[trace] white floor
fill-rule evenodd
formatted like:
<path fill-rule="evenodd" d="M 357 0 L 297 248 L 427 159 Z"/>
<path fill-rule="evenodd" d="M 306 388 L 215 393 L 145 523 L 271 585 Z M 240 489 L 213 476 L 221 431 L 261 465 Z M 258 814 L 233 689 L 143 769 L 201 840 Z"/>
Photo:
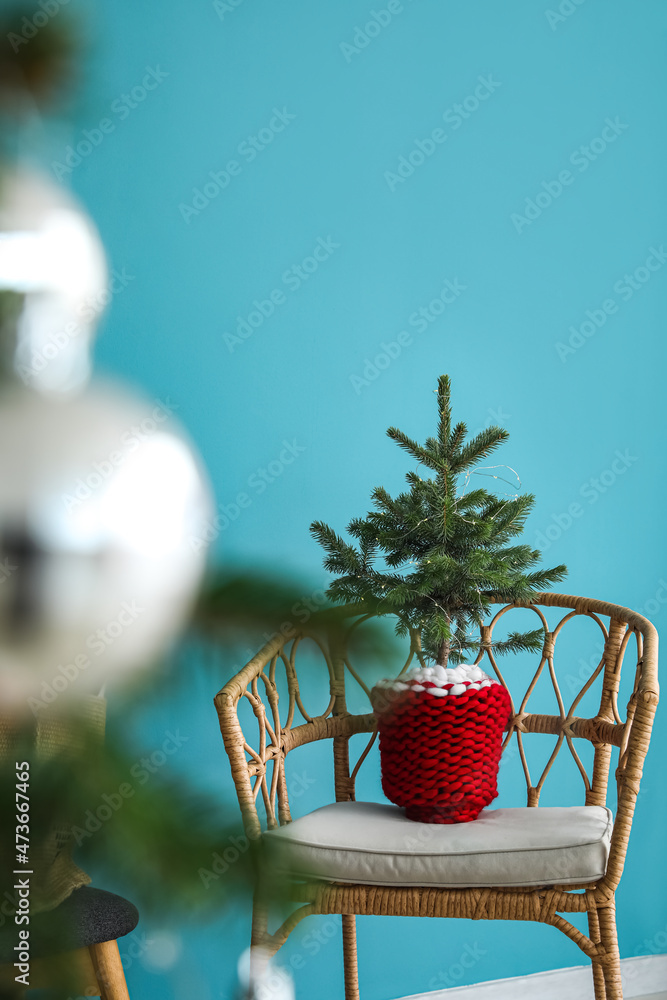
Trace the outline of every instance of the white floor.
<path fill-rule="evenodd" d="M 659 993 L 654 993 L 640 997 L 635 998 L 635 1000 L 667 1000 L 667 992 L 661 992 Z M 406 998 L 406 1000 L 410 1000 L 410 998 Z M 470 999 L 472 1000 L 472 995 Z"/>
<path fill-rule="evenodd" d="M 593 1000 L 593 986 L 590 965 L 537 973 L 529 976 L 485 982 L 474 986 L 460 987 L 415 995 L 402 1000 L 536 1000 Z M 621 959 L 621 971 L 625 1000 L 667 1000 L 667 954 Z"/>

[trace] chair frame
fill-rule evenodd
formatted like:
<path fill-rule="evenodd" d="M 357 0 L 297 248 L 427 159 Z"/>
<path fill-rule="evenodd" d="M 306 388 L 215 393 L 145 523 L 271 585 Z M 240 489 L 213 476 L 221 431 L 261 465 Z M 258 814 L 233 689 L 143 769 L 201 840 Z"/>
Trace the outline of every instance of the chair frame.
<path fill-rule="evenodd" d="M 594 883 L 515 888 L 502 887 L 450 889 L 333 883 L 316 880 L 293 882 L 293 900 L 302 904 L 273 935 L 268 931 L 268 908 L 258 889 L 253 906 L 252 943 L 276 952 L 301 920 L 310 914 L 341 914 L 342 920 L 346 1000 L 359 999 L 355 915 L 394 915 L 540 921 L 560 929 L 591 959 L 596 1000 L 623 1000 L 615 917 L 615 892 L 621 879 L 643 767 L 659 695 L 657 664 L 658 635 L 649 620 L 625 607 L 587 598 L 546 593 L 526 602 L 504 605 L 481 631 L 480 650 L 475 663 L 487 659 L 498 679 L 507 687 L 493 652 L 492 633 L 497 621 L 514 608 L 530 609 L 539 616 L 545 636 L 540 663 L 518 707 L 513 700 L 504 748 L 515 735 L 527 785 L 527 806 L 537 808 L 544 781 L 562 746 L 568 746 L 585 784 L 585 806 L 605 806 L 613 747 L 620 751 L 616 771 L 618 800 L 606 874 Z M 291 822 L 285 767 L 286 754 L 299 746 L 321 739 L 332 739 L 336 801 L 354 800 L 356 776 L 377 735 L 374 714 L 351 714 L 346 706 L 345 677 L 350 674 L 368 694 L 368 689 L 349 661 L 344 636 L 332 634 L 328 642 L 305 629 L 274 636 L 214 698 L 247 836 L 253 840 L 262 837 L 257 801 L 261 792 L 269 829 Z M 566 711 L 554 668 L 555 642 L 566 623 L 579 615 L 594 619 L 604 633 L 604 649 L 598 665 Z M 296 650 L 305 638 L 318 644 L 329 670 L 330 702 L 322 715 L 310 717 L 302 704 L 295 663 Z M 537 784 L 533 785 L 524 748 L 524 736 L 533 733 L 556 735 L 556 745 Z M 633 635 L 637 646 L 637 669 L 625 719 L 620 716 L 617 703 L 623 659 Z M 559 715 L 533 714 L 525 709 L 538 680 L 545 670 L 552 682 L 559 709 Z M 259 749 L 253 749 L 245 738 L 237 715 L 240 699 L 247 698 L 259 725 Z M 601 707 L 593 718 L 581 718 L 573 714 L 584 695 L 602 675 Z M 286 722 L 281 725 L 276 670 L 279 661 L 285 666 L 289 701 Z M 355 766 L 350 770 L 349 739 L 356 733 L 373 734 Z M 573 743 L 575 739 L 586 739 L 595 747 L 590 779 Z M 561 915 L 587 912 L 589 934 L 585 935 Z M 405 671 L 414 658 L 423 663 L 419 634 L 413 631 Z M 567 612 L 552 629 L 541 608 L 560 608 Z M 357 615 L 347 634 L 370 616 L 350 608 Z M 297 708 L 305 722 L 293 724 Z"/>

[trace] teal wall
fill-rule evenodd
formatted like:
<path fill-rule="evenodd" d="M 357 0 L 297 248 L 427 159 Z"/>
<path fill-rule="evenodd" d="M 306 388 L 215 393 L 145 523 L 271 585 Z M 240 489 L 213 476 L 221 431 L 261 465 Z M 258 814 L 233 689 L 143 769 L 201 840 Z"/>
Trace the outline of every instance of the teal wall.
<path fill-rule="evenodd" d="M 664 501 L 664 329 L 667 229 L 664 175 L 667 8 L 657 0 L 510 0 L 401 0 L 272 3 L 268 1 L 117 3 L 85 5 L 93 42 L 89 81 L 72 130 L 54 141 L 51 160 L 64 164 L 65 147 L 108 120 L 97 146 L 70 170 L 53 169 L 82 196 L 100 227 L 113 267 L 132 276 L 115 296 L 97 348 L 98 366 L 177 406 L 208 464 L 222 516 L 214 553 L 220 561 L 271 564 L 321 584 L 320 555 L 306 529 L 315 516 L 340 527 L 364 510 L 373 485 L 399 486 L 406 467 L 403 455 L 383 435 L 392 422 L 418 437 L 431 433 L 436 375 L 452 374 L 456 409 L 474 429 L 498 421 L 512 433 L 503 458 L 539 498 L 527 534 L 551 562 L 569 564 L 567 589 L 647 610 L 659 627 L 667 620 Z M 361 977 L 365 1000 L 386 1000 L 413 992 L 581 963 L 579 950 L 550 927 L 392 919 L 360 920 Z M 659 721 L 618 904 L 622 955 L 666 950 L 663 780 L 664 722 Z M 235 956 L 248 936 L 248 914 L 241 908 L 212 928 L 193 928 L 187 914 L 171 933 L 162 971 L 139 955 L 127 970 L 131 990 L 138 998 L 227 997 Z M 203 779 L 231 802 L 231 787 L 210 699 L 216 685 L 209 678 L 195 682 L 187 700 L 161 703 L 145 721 L 146 746 L 176 723 L 191 737 L 176 765 Z M 342 992 L 338 926 L 324 919 L 300 929 L 283 958 L 300 955 L 299 996 L 332 1000 Z M 325 800 L 329 790 L 317 782 L 299 798 L 299 810 Z M 585 641 L 568 666 L 576 674 L 593 653 Z M 305 757 L 296 767 L 306 784 L 315 764 Z M 142 928 L 149 938 L 161 929 L 150 921 Z"/>

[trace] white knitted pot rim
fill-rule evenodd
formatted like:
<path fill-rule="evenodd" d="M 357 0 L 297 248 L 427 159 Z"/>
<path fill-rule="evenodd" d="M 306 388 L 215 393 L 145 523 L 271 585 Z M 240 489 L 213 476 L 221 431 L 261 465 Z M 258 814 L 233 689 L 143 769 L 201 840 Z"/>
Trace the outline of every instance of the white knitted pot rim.
<path fill-rule="evenodd" d="M 376 687 L 384 691 L 400 692 L 410 690 L 414 692 L 423 692 L 435 697 L 458 696 L 470 690 L 480 690 L 498 684 L 498 681 L 488 676 L 480 667 L 470 664 L 461 664 L 456 667 L 446 668 L 439 665 L 413 668 L 396 678 L 386 678 L 377 682 Z"/>

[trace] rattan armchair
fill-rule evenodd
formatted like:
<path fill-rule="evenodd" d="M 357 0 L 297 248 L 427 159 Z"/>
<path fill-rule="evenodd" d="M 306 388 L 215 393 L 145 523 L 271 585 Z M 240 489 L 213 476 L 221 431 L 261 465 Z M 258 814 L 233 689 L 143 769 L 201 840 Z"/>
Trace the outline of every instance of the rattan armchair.
<path fill-rule="evenodd" d="M 303 917 L 312 914 L 342 914 L 346 1000 L 359 998 L 355 915 L 393 915 L 541 921 L 562 930 L 591 959 L 596 1000 L 623 1000 L 615 918 L 615 894 L 623 869 L 640 782 L 658 698 L 657 631 L 647 619 L 626 608 L 592 599 L 543 593 L 530 603 L 504 606 L 482 630 L 478 662 L 503 683 L 512 674 L 511 665 L 499 670 L 493 651 L 493 632 L 507 613 L 538 616 L 544 631 L 544 646 L 525 693 L 512 692 L 513 706 L 504 746 L 516 745 L 527 784 L 527 807 L 537 807 L 545 780 L 561 750 L 568 748 L 583 783 L 585 806 L 606 806 L 610 769 L 614 755 L 617 798 L 606 871 L 593 882 L 504 887 L 446 888 L 344 883 L 296 877 L 293 898 L 302 904 L 272 935 L 268 930 L 268 909 L 260 896 L 255 899 L 251 941 L 276 952 Z M 293 637 L 276 636 L 216 695 L 215 702 L 246 831 L 250 838 L 260 838 L 262 830 L 257 805 L 261 797 L 269 830 L 291 823 L 285 756 L 297 747 L 321 739 L 332 739 L 336 802 L 355 800 L 355 779 L 375 737 L 374 714 L 350 714 L 346 701 L 346 678 L 368 691 L 362 676 L 351 663 L 341 636 L 329 644 L 305 631 Z M 601 631 L 603 653 L 569 706 L 559 685 L 555 665 L 555 648 L 567 624 L 583 617 L 593 621 Z M 297 651 L 315 641 L 328 668 L 330 699 L 321 715 L 310 717 L 302 702 L 297 675 Z M 550 734 L 554 739 L 553 750 L 538 780 L 532 781 L 526 744 L 533 743 L 532 734 Z M 531 713 L 527 706 L 540 680 L 552 686 L 559 712 L 552 715 Z M 259 741 L 254 749 L 242 732 L 238 714 L 239 701 L 247 698 L 259 726 Z M 618 704 L 622 663 L 636 649 L 634 680 L 630 679 L 628 706 L 623 713 Z M 593 718 L 578 717 L 578 706 L 596 684 L 601 688 L 599 708 Z M 349 739 L 356 733 L 370 733 L 370 741 L 354 766 L 350 766 Z M 589 774 L 575 745 L 582 740 L 592 744 L 592 765 Z M 588 935 L 581 933 L 563 914 L 587 913 Z M 418 635 L 413 635 L 406 667 L 421 654 Z M 284 710 L 279 698 L 279 687 L 288 691 Z M 286 682 L 278 681 L 278 671 L 285 670 Z M 355 628 L 364 618 L 358 616 L 350 627 Z"/>

